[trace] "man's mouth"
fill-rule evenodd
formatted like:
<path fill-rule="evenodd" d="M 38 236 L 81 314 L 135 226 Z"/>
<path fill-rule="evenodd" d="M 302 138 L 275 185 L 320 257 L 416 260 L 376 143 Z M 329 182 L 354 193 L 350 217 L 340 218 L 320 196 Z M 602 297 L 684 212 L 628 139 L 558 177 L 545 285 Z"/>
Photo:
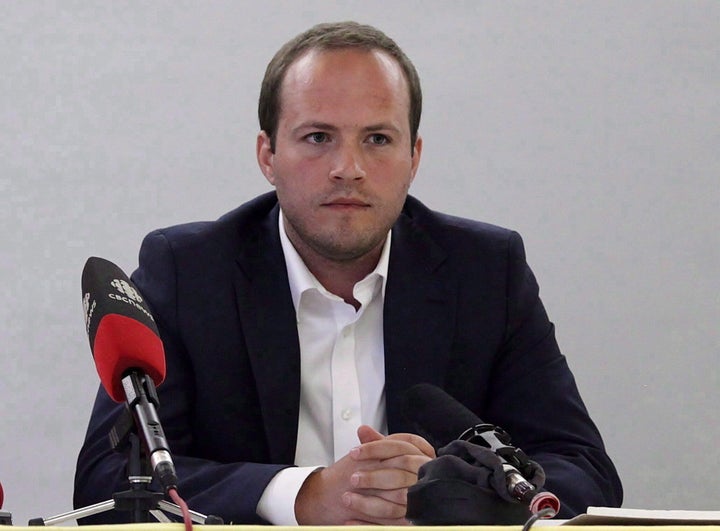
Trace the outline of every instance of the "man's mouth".
<path fill-rule="evenodd" d="M 359 199 L 353 198 L 338 198 L 323 203 L 323 206 L 341 208 L 345 207 L 350 208 L 354 207 L 357 208 L 362 208 L 371 207 L 368 203 Z"/>

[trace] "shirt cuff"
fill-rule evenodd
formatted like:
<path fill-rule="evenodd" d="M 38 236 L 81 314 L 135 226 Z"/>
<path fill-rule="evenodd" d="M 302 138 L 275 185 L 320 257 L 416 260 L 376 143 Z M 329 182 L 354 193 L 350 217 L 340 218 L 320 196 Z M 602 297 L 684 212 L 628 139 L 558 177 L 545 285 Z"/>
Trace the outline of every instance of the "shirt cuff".
<path fill-rule="evenodd" d="M 277 473 L 267 485 L 256 507 L 256 512 L 260 517 L 274 525 L 297 526 L 294 507 L 297 495 L 304 482 L 309 475 L 320 467 L 291 467 L 283 469 Z"/>

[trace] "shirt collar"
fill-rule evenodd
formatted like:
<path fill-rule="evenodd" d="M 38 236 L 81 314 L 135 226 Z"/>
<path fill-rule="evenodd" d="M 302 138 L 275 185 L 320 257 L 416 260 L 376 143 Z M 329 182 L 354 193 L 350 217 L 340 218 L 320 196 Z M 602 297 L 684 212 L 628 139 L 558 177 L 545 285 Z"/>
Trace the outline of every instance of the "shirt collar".
<path fill-rule="evenodd" d="M 285 259 L 291 293 L 296 313 L 298 312 L 302 294 L 307 290 L 315 289 L 327 296 L 333 298 L 338 298 L 333 294 L 329 293 L 309 270 L 287 236 L 284 226 L 282 208 L 278 218 L 281 245 Z M 381 296 L 384 298 L 387 277 L 392 231 L 389 230 L 379 259 L 375 269 L 362 280 L 356 284 L 356 290 L 358 285 L 367 283 L 372 278 L 380 278 L 382 282 Z"/>

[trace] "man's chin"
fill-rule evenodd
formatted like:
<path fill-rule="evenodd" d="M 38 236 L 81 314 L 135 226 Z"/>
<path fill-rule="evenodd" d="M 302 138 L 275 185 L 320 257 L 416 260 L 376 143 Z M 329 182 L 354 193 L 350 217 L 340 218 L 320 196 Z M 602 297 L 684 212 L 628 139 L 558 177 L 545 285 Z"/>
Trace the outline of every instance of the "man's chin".
<path fill-rule="evenodd" d="M 378 256 L 384 242 L 384 237 L 382 238 L 376 238 L 360 240 L 356 239 L 349 240 L 341 239 L 334 239 L 327 241 L 315 246 L 315 250 L 328 259 L 338 262 L 351 262 L 359 260 L 372 254 L 377 253 Z"/>

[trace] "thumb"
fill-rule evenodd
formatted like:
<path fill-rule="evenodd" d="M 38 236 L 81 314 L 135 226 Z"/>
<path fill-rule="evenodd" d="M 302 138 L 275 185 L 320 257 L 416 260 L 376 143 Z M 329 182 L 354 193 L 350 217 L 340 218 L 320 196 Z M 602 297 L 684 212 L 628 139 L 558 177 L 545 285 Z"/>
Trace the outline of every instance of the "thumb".
<path fill-rule="evenodd" d="M 380 433 L 370 426 L 366 425 L 360 425 L 357 431 L 358 438 L 361 444 L 381 440 L 386 437 Z"/>

